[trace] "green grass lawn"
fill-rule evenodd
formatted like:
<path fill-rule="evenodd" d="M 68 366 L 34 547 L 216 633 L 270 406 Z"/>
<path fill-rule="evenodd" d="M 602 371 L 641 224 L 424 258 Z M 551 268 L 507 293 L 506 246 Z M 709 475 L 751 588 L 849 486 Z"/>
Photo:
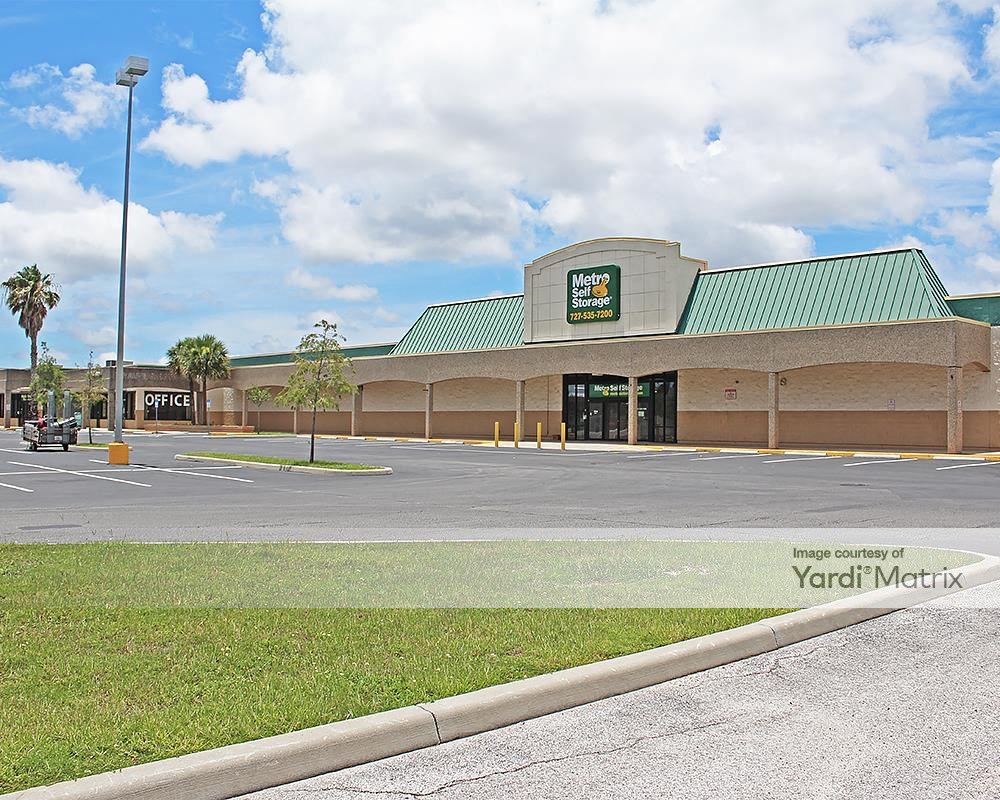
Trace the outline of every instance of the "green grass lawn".
<path fill-rule="evenodd" d="M 337 543 L 0 545 L 0 792 L 11 791 L 390 709 L 696 637 L 781 613 L 793 603 L 758 603 L 761 607 L 733 607 L 749 599 L 789 598 L 788 593 L 748 594 L 740 582 L 755 588 L 773 572 L 788 587 L 788 542 L 524 542 Z M 959 566 L 962 554 L 912 549 L 907 565 Z M 635 608 L 649 602 L 729 607 Z"/>
<path fill-rule="evenodd" d="M 426 701 L 548 671 L 636 651 L 743 624 L 774 613 L 769 610 L 672 610 L 192 609 L 77 609 L 19 609 L 0 612 L 0 731 L 0 792 L 20 789 Z"/>
<path fill-rule="evenodd" d="M 343 470 L 361 470 L 382 469 L 377 466 L 331 461 L 318 460 L 310 463 L 307 459 L 295 459 L 279 457 L 219 452 L 196 451 L 184 455 L 223 459 L 233 459 L 261 463 L 295 466 L 304 466 Z"/>

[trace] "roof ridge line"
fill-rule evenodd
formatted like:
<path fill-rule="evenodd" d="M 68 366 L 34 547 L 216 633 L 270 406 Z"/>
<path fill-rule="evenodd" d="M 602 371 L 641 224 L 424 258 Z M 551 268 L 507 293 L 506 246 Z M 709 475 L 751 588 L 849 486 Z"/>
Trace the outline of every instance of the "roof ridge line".
<path fill-rule="evenodd" d="M 449 301 L 429 304 L 426 308 L 439 307 L 445 306 L 504 299 L 519 297 L 523 298 L 525 293 L 515 293 L 499 295 L 487 296 L 469 299 Z"/>
<path fill-rule="evenodd" d="M 919 248 L 911 247 L 894 247 L 883 249 L 876 249 L 864 251 L 817 256 L 803 259 L 757 263 L 717 268 L 711 268 L 699 273 L 699 275 L 709 275 L 717 273 L 766 267 L 788 266 L 815 262 L 893 253 L 913 251 L 923 251 Z"/>

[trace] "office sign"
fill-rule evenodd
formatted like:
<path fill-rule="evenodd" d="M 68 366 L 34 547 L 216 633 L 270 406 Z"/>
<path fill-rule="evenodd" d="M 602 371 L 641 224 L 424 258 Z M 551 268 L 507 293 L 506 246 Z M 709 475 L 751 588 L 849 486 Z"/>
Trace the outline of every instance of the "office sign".
<path fill-rule="evenodd" d="M 567 294 L 566 321 L 571 324 L 615 321 L 620 319 L 621 311 L 621 268 L 617 264 L 570 270 L 567 275 Z"/>
<path fill-rule="evenodd" d="M 163 392 L 145 391 L 143 401 L 145 418 L 150 419 L 157 418 L 163 420 L 186 420 L 191 418 L 192 397 L 190 392 L 176 392 L 172 391 Z"/>

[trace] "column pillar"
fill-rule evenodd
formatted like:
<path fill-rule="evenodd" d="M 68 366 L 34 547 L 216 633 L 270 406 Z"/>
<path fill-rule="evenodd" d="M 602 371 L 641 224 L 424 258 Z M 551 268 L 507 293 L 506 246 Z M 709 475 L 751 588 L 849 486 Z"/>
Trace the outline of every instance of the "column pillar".
<path fill-rule="evenodd" d="M 525 408 L 525 381 L 517 380 L 515 388 L 515 402 L 516 406 L 515 413 L 515 420 L 519 433 L 519 439 L 523 440 L 524 436 Z"/>
<path fill-rule="evenodd" d="M 947 452 L 952 453 L 961 453 L 964 447 L 962 398 L 963 392 L 963 372 L 962 367 L 948 367 L 947 388 Z"/>
<path fill-rule="evenodd" d="M 356 393 L 352 394 L 351 421 L 350 436 L 356 436 L 360 435 L 361 421 L 361 414 L 363 410 L 363 385 L 358 385 Z"/>
<path fill-rule="evenodd" d="M 768 372 L 768 436 L 767 447 L 770 449 L 775 449 L 779 447 L 780 436 L 779 425 L 780 401 L 779 403 L 780 385 L 780 373 L 774 372 Z"/>
<path fill-rule="evenodd" d="M 628 377 L 628 415 L 627 428 L 628 444 L 633 445 L 637 444 L 638 430 L 638 378 L 634 376 Z"/>
<path fill-rule="evenodd" d="M 425 386 L 425 439 L 431 439 L 433 435 L 433 383 L 427 383 Z"/>
<path fill-rule="evenodd" d="M 3 396 L 3 405 L 4 409 L 3 413 L 4 419 L 4 428 L 10 428 L 11 414 L 12 394 L 9 389 L 5 389 Z"/>
<path fill-rule="evenodd" d="M 247 390 L 243 389 L 241 393 L 242 395 L 242 402 L 241 427 L 246 427 L 248 419 L 248 409 Z"/>

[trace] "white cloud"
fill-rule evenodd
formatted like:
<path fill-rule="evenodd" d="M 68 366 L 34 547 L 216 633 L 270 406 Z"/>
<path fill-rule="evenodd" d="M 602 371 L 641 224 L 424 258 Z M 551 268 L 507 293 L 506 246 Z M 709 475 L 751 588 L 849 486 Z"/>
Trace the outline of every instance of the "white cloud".
<path fill-rule="evenodd" d="M 314 297 L 322 299 L 337 299 L 349 301 L 360 301 L 373 299 L 377 294 L 377 289 L 368 285 L 358 284 L 337 285 L 325 277 L 315 275 L 301 268 L 295 268 L 286 277 L 286 283 L 290 286 L 306 290 Z"/>
<path fill-rule="evenodd" d="M 927 210 L 920 179 L 927 150 L 927 119 L 957 85 L 971 81 L 952 11 L 930 0 L 855 0 L 798 5 L 792 16 L 782 4 L 715 2 L 594 3 L 590 0 L 521 0 L 475 3 L 441 0 L 403 6 L 389 0 L 364 3 L 267 0 L 264 18 L 271 39 L 262 53 L 247 49 L 237 68 L 238 90 L 235 99 L 213 100 L 203 79 L 173 64 L 162 74 L 166 119 L 143 143 L 179 163 L 194 166 L 248 156 L 284 159 L 290 174 L 257 187 L 280 211 L 285 236 L 307 260 L 373 262 L 413 259 L 503 259 L 546 227 L 564 239 L 617 233 L 680 238 L 687 252 L 724 263 L 799 256 L 812 248 L 803 227 L 913 221 Z"/>
<path fill-rule="evenodd" d="M 85 187 L 80 181 L 80 173 L 67 165 L 38 160 L 8 160 L 0 158 L 0 269 L 9 270 L 37 262 L 44 271 L 53 273 L 61 283 L 72 283 L 97 274 L 117 272 L 119 262 L 122 207 L 120 201 L 109 198 L 93 187 Z M 129 217 L 129 265 L 140 272 L 164 265 L 181 252 L 202 252 L 212 247 L 216 227 L 222 216 L 197 216 L 168 211 L 156 215 L 142 205 L 131 203 Z"/>
<path fill-rule="evenodd" d="M 93 65 L 84 63 L 73 67 L 64 75 L 59 67 L 48 64 L 40 64 L 12 75 L 6 84 L 11 88 L 36 90 L 43 86 L 42 92 L 59 94 L 61 102 L 14 108 L 14 112 L 23 118 L 32 126 L 55 129 L 74 139 L 89 129 L 103 125 L 123 106 L 125 96 L 122 90 L 111 82 L 105 83 L 95 79 L 96 71 Z"/>

